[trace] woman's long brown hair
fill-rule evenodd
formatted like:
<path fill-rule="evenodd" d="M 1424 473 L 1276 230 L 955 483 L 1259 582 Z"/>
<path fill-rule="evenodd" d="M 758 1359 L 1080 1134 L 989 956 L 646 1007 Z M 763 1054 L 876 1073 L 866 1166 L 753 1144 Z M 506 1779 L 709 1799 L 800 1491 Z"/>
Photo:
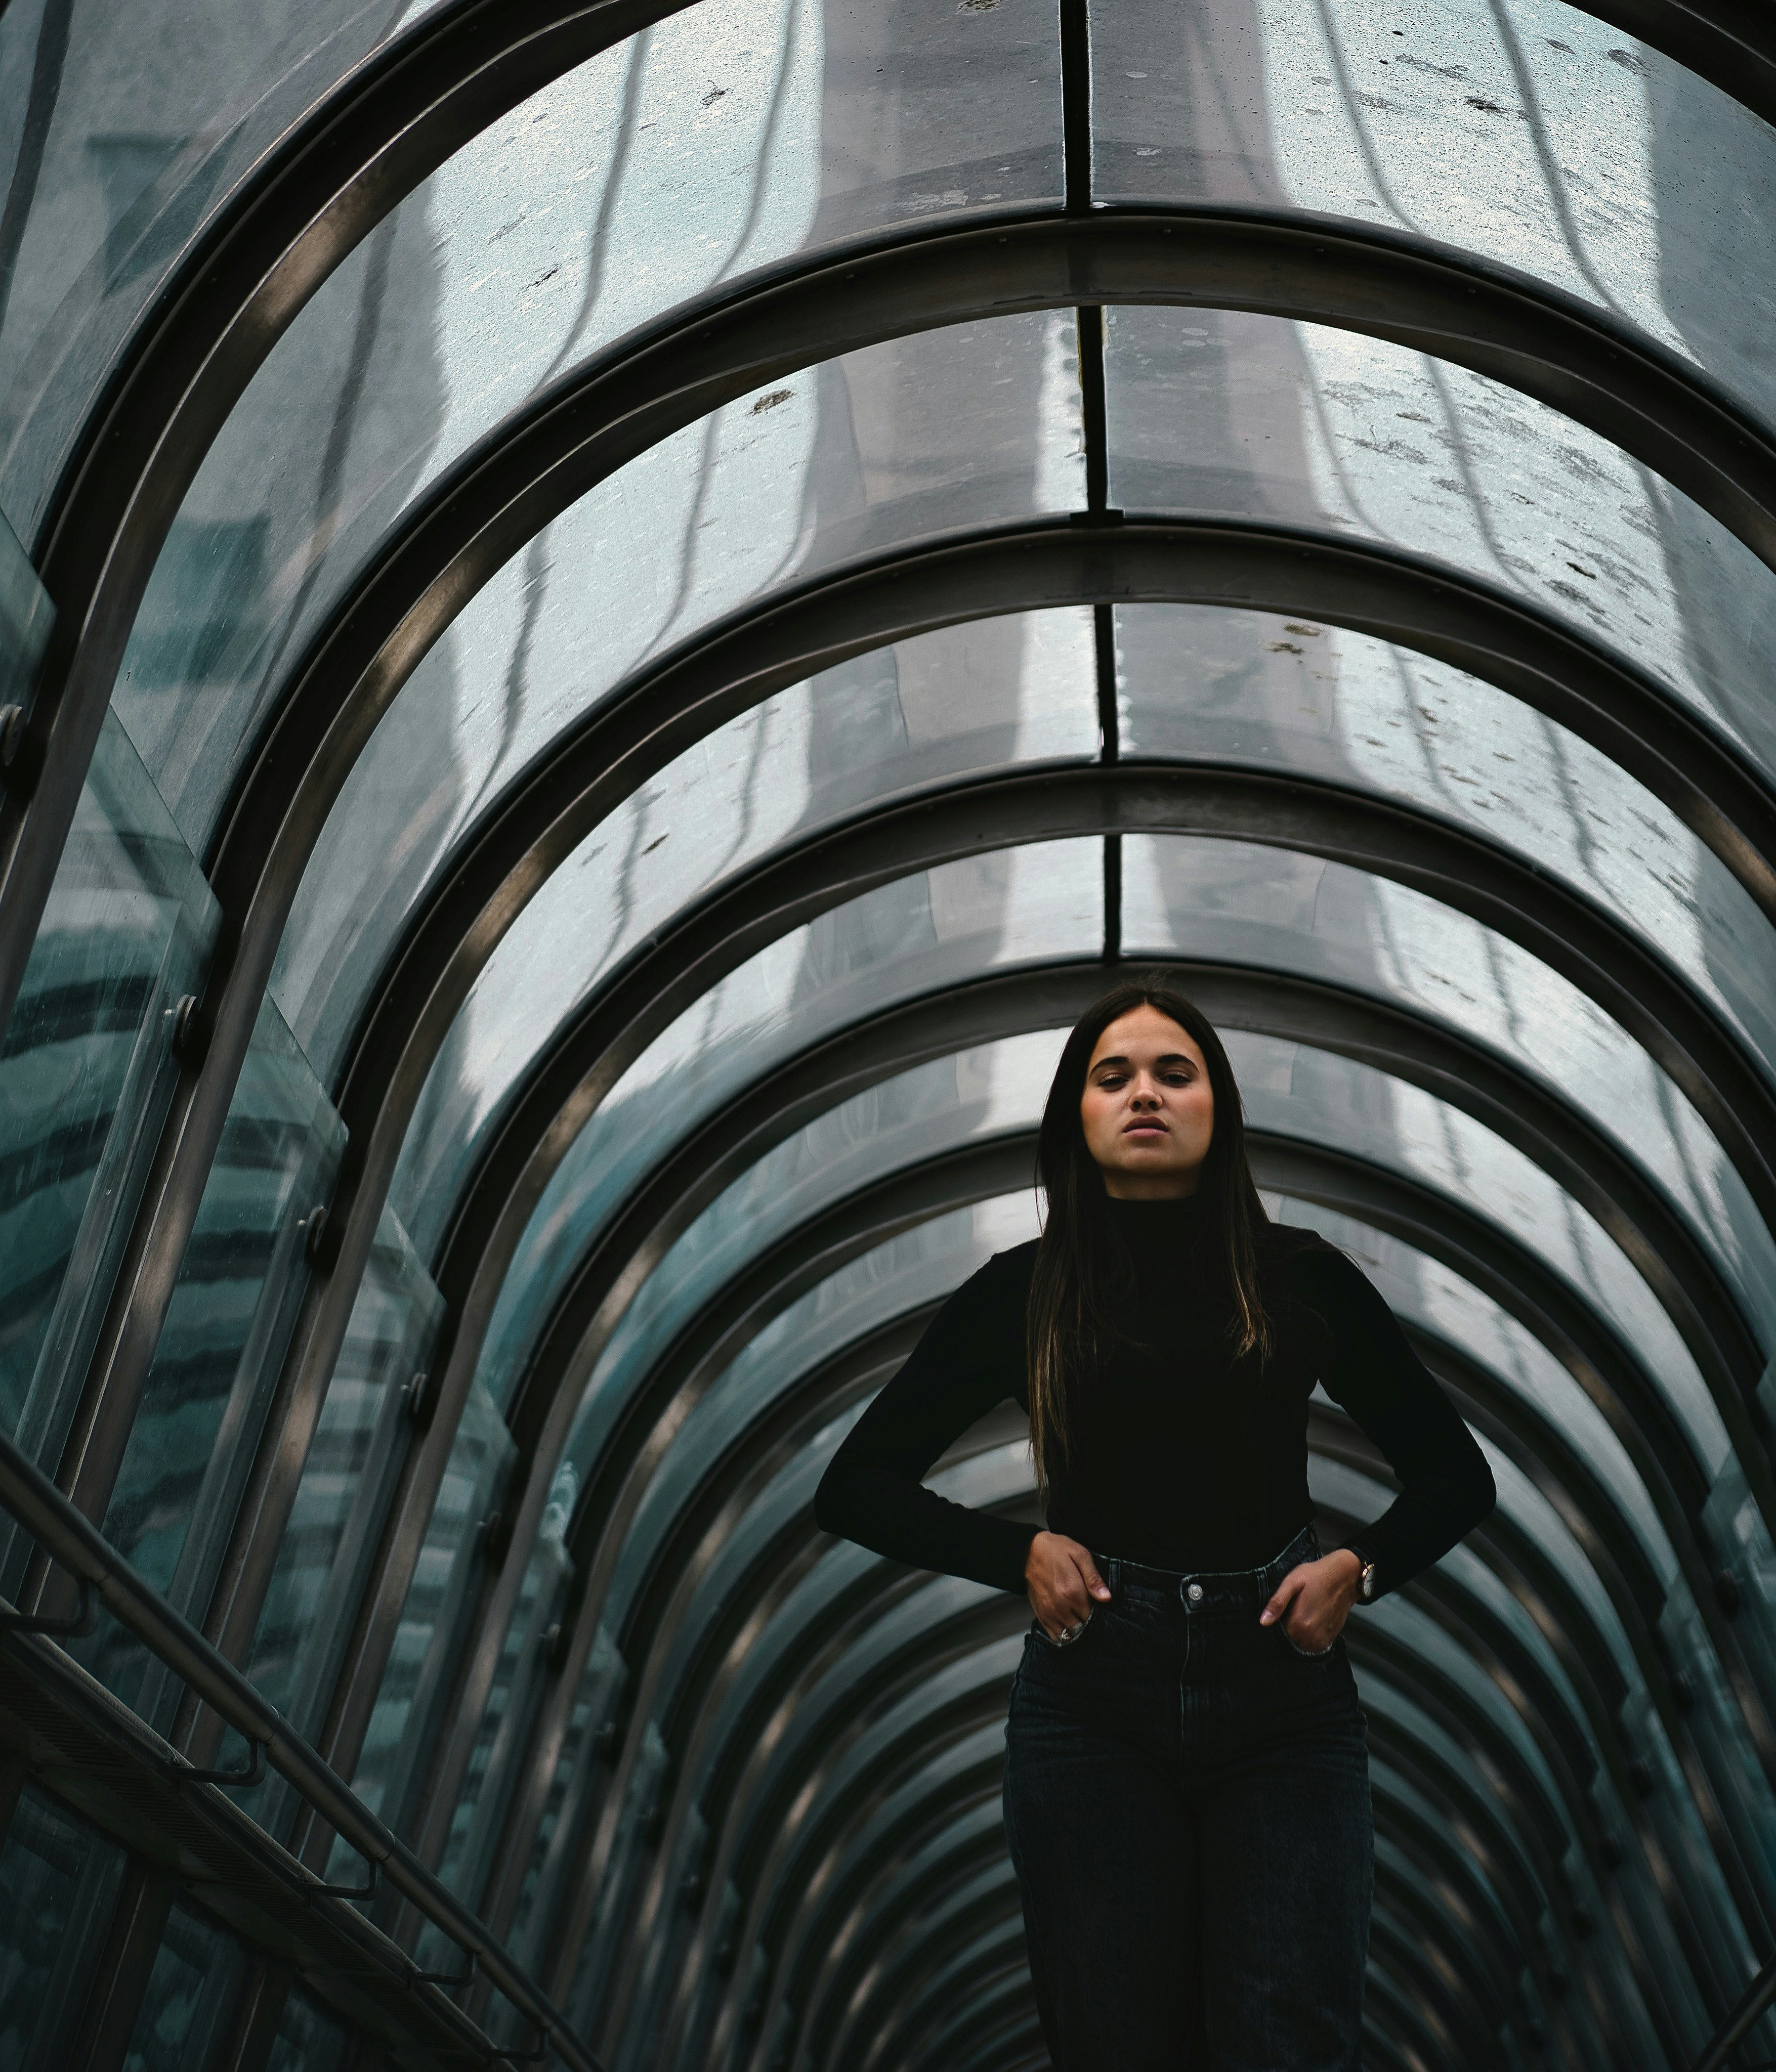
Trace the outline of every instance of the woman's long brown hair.
<path fill-rule="evenodd" d="M 1207 1217 L 1205 1295 L 1225 1300 L 1230 1310 L 1231 1352 L 1270 1356 L 1273 1338 L 1258 1278 L 1258 1235 L 1270 1222 L 1251 1178 L 1246 1158 L 1242 1102 L 1231 1066 L 1215 1030 L 1197 1007 L 1156 972 L 1106 993 L 1080 1018 L 1064 1046 L 1045 1105 L 1039 1136 L 1037 1179 L 1048 1199 L 1027 1313 L 1031 1437 L 1039 1487 L 1045 1493 L 1071 1461 L 1078 1391 L 1110 1345 L 1118 1294 L 1127 1293 L 1127 1266 L 1111 1222 L 1102 1174 L 1087 1147 L 1080 1112 L 1091 1055 L 1106 1027 L 1135 1009 L 1149 1005 L 1178 1025 L 1197 1044 L 1207 1066 L 1214 1108 L 1213 1137 L 1197 1188 Z"/>

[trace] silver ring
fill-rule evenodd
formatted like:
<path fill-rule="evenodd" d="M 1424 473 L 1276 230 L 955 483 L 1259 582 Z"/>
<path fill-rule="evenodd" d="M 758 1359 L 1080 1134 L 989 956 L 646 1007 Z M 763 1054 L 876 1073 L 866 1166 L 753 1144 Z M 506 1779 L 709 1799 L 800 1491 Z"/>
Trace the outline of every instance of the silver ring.
<path fill-rule="evenodd" d="M 1086 1618 L 1070 1626 L 1065 1628 L 1053 1638 L 1053 1645 L 1064 1646 L 1073 1643 L 1082 1637 L 1090 1623 L 1090 1615 L 1089 1611 Z"/>

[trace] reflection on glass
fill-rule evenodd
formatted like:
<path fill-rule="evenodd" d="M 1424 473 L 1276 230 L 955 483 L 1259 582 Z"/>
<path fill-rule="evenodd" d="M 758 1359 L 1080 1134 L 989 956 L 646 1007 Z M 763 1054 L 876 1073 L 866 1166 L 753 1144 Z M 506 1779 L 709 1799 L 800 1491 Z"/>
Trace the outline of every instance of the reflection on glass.
<path fill-rule="evenodd" d="M 182 1614 L 202 1624 L 308 1276 L 306 1247 L 313 1217 L 328 1201 L 345 1132 L 270 999 L 262 1004 L 102 1525 L 110 1544 Z M 103 1681 L 152 1720 L 176 1703 L 183 1686 L 113 1626 L 83 1646 Z"/>
<path fill-rule="evenodd" d="M 64 2072 L 85 2006 L 84 1989 L 107 1927 L 123 1867 L 123 1852 L 30 1784 L 20 1794 L 0 1848 L 0 1948 L 6 1955 L 0 1971 L 0 2062 L 12 2072 Z"/>
<path fill-rule="evenodd" d="M 789 1137 L 723 1193 L 678 1240 L 628 1305 L 594 1375 L 593 1388 L 619 1398 L 641 1383 L 686 1323 L 760 1256 L 795 1228 L 811 1229 L 852 1194 L 892 1173 L 973 1141 L 1036 1128 L 1065 1033 L 1057 1030 L 1017 1037 L 931 1062 L 855 1096 Z M 612 1593 L 617 1602 L 641 1580 L 696 1480 L 806 1362 L 787 1357 L 772 1325 L 760 1335 L 759 1358 L 742 1355 L 687 1418 L 631 1527 Z M 855 1301 L 857 1289 L 840 1277 L 827 1284 L 832 1301 Z"/>
<path fill-rule="evenodd" d="M 55 617 L 54 608 L 4 514 L 0 511 L 0 709 L 15 705 L 28 713 L 34 701 L 39 670 Z M 0 47 L 3 47 L 6 26 L 0 18 Z"/>
<path fill-rule="evenodd" d="M 752 1415 L 847 1345 L 884 1322 L 940 1300 L 994 1254 L 1036 1235 L 1034 1194 L 1020 1194 L 935 1218 L 853 1260 L 769 1322 L 704 1399 L 705 1433 L 723 1424 L 733 1404 L 749 1403 Z M 747 1573 L 773 1546 L 779 1550 L 771 1565 L 785 1593 L 768 1622 L 723 1668 L 695 1710 L 698 1770 L 685 1776 L 678 1791 L 689 1800 L 701 1790 L 698 1776 L 735 1731 L 735 1720 L 812 1612 L 806 1597 L 816 1582 L 783 1562 L 781 1536 L 787 1520 L 806 1508 L 825 1463 L 863 1406 L 860 1402 L 819 1433 L 750 1505 L 703 1580 L 678 1633 L 664 1642 L 672 1659 L 658 1683 L 652 1719 L 629 1733 L 655 1749 L 654 1766 L 667 1758 L 656 1722 L 672 1710 L 674 1688 L 739 1573 Z M 525 1920 L 545 1922 L 562 1903 L 584 1844 L 583 1828 L 600 1771 L 582 1761 L 551 1782 L 551 1827 L 537 1839 L 527 1876 Z M 645 1566 L 633 1550 L 658 1530 L 657 1521 L 633 1530 L 608 1598 L 599 1611 L 597 1635 L 582 1677 L 580 1698 L 592 1720 L 608 1718 L 616 1698 L 615 1638 Z M 587 1387 L 565 1456 L 587 1473 L 623 1391 L 600 1371 Z M 599 1908 L 601 1921 L 616 1921 L 635 1861 L 637 1821 L 628 1820 Z M 818 1565 L 836 1589 L 875 1557 L 843 1544 Z M 644 1762 L 631 1787 L 634 1804 L 641 1805 L 651 1766 Z M 962 1501 L 992 1501 L 1003 1491 L 950 1490 Z M 602 1975 L 603 1959 L 582 1961 L 581 1981 Z M 1028 1462 L 1020 1460 L 1013 1483 L 1028 1490 Z"/>
<path fill-rule="evenodd" d="M 1506 846 L 1580 889 L 1683 970 L 1776 1069 L 1776 937 L 1745 888 L 1665 805 L 1588 743 L 1510 696 L 1444 663 L 1371 637 L 1303 619 L 1199 606 L 1120 606 L 1115 615 L 1123 754 L 1309 773 L 1402 800 Z"/>
<path fill-rule="evenodd" d="M 1776 139 L 1768 125 L 1724 93 L 1612 23 L 1548 0 L 1218 0 L 1214 7 L 1176 7 L 1165 0 L 1111 0 L 1091 9 L 1094 199 L 1217 202 L 1322 212 L 1403 230 L 1505 263 L 1629 321 L 1706 368 L 1766 421 L 1776 421 Z"/>
<path fill-rule="evenodd" d="M 1498 382 L 1398 345 L 1337 330 L 1252 314 L 1193 310 L 1116 309 L 1106 327 L 1106 386 L 1111 502 L 1129 510 L 1191 512 L 1300 524 L 1423 553 L 1514 593 L 1641 665 L 1776 771 L 1776 729 L 1766 692 L 1765 656 L 1776 627 L 1776 575 L 1685 497 L 1594 433 Z"/>
<path fill-rule="evenodd" d="M 781 842 L 897 793 L 1017 762 L 1090 758 L 1098 746 L 1092 615 L 1075 609 L 983 620 L 921 635 L 822 672 L 720 726 L 645 784 L 585 841 L 539 899 L 575 906 L 594 951 L 576 944 L 576 965 L 588 972 L 606 967 L 671 911 Z M 423 892 L 446 840 L 486 797 L 444 785 L 422 799 L 433 762 L 451 749 L 417 678 L 377 730 L 344 790 L 307 871 L 279 951 L 273 989 L 323 1071 L 332 1067 L 415 901 Z"/>
<path fill-rule="evenodd" d="M 1099 955 L 1102 938 L 1102 845 L 1088 838 L 984 855 L 895 882 L 834 910 L 749 959 L 651 1043 L 575 1140 L 537 1206 L 489 1327 L 485 1373 L 501 1400 L 516 1382 L 537 1317 L 606 1216 L 666 1149 L 791 1054 L 893 1004 L 1004 966 Z M 447 1094 L 459 1113 L 471 1092 L 461 1062 L 474 1055 L 472 1028 L 454 1037 L 435 1071 L 394 1183 L 397 1200 L 443 1194 L 442 1176 L 466 1171 L 469 1160 L 432 1120 Z"/>
<path fill-rule="evenodd" d="M 1471 1117 L 1417 1087 L 1346 1058 L 1272 1038 L 1231 1030 L 1226 1038 L 1251 1128 L 1313 1145 L 1330 1144 L 1446 1193 L 1512 1234 L 1530 1254 L 1568 1281 L 1660 1387 L 1690 1437 L 1697 1459 L 1711 1478 L 1730 1449 L 1719 1413 L 1674 1325 L 1626 1256 L 1588 1213 L 1526 1157 Z"/>
<path fill-rule="evenodd" d="M 590 60 L 492 124 L 389 214 L 328 278 L 274 348 L 208 455 L 161 556 L 118 694 L 167 796 L 199 843 L 256 718 L 319 624 L 414 498 L 507 414 L 614 339 L 704 290 L 813 245 L 976 209 L 1058 201 L 1061 188 L 1058 37 L 1053 11 L 1016 4 L 888 14 L 868 0 L 703 0 Z M 590 532 L 558 529 L 507 585 L 509 609 L 549 580 L 572 592 L 587 579 L 589 549 L 620 537 L 638 516 L 633 497 L 601 503 Z M 650 560 L 664 551 L 663 587 L 635 617 L 640 631 L 681 586 L 670 541 L 656 539 L 608 594 L 639 606 Z M 723 415 L 721 433 L 690 435 L 691 462 L 757 444 L 751 397 Z M 843 397 L 826 397 L 825 495 L 845 462 Z M 459 695 L 501 729 L 501 692 L 472 668 Z M 798 521 L 760 512 L 769 561 L 793 545 Z M 789 447 L 807 439 L 810 376 L 791 387 Z M 691 528 L 719 508 L 666 489 L 674 523 Z M 859 414 L 859 446 L 872 444 L 877 401 Z M 659 497 L 661 476 L 642 463 L 648 495 Z M 435 673 L 443 694 L 453 696 L 447 664 Z"/>
<path fill-rule="evenodd" d="M 266 2063 L 266 2072 L 331 2072 L 344 2063 L 354 2040 L 336 2019 L 322 2012 L 313 2000 L 299 1988 L 291 1988 Z"/>
<path fill-rule="evenodd" d="M 23 1450 L 53 1472 L 98 1331 L 176 1075 L 171 1044 L 179 999 L 198 989 L 217 925 L 217 906 L 114 716 L 106 717 L 0 1054 L 0 1420 Z M 14 1545 L 3 1572 L 15 1585 L 26 1551 Z M 10 1520 L 2 1522 L 0 1545 L 13 1539 Z"/>
<path fill-rule="evenodd" d="M 1776 1341 L 1776 1248 L 1737 1176 L 1701 1120 L 1646 1053 L 1571 984 L 1509 941 L 1422 893 L 1300 853 L 1196 838 L 1123 837 L 1123 941 L 1128 956 L 1174 955 L 1298 973 L 1391 1000 L 1456 1028 L 1514 1061 L 1561 1096 L 1655 1177 L 1688 1219 L 1770 1344 Z"/>
<path fill-rule="evenodd" d="M 1266 1195 L 1267 1205 L 1279 1221 L 1316 1231 L 1352 1256 L 1403 1322 L 1434 1341 L 1440 1340 L 1487 1371 L 1503 1391 L 1520 1399 L 1538 1421 L 1544 1420 L 1607 1489 L 1663 1587 L 1671 1589 L 1679 1575 L 1676 1555 L 1638 1473 L 1613 1431 L 1569 1371 L 1518 1320 L 1471 1283 L 1429 1254 L 1333 1209 Z M 1556 1514 L 1545 1505 L 1535 1513 L 1535 1543 L 1561 1566 L 1601 1631 L 1614 1635 L 1626 1675 L 1633 1659 L 1611 1604 L 1565 1526 L 1551 1540 L 1545 1527 Z"/>
<path fill-rule="evenodd" d="M 466 1620 L 473 1610 L 475 1586 L 490 1536 L 501 1528 L 500 1502 L 517 1448 L 491 1399 L 476 1384 L 465 1404 L 419 1552 L 352 1780 L 352 1789 L 387 1826 L 404 1835 L 414 1816 Z M 356 1881 L 352 1854 L 343 1842 L 336 1842 L 333 1875 L 343 1881 Z"/>
<path fill-rule="evenodd" d="M 443 1313 L 443 1301 L 394 1213 L 385 1207 L 316 1425 L 245 1671 L 298 1733 L 318 1743 L 343 1653 L 376 1556 L 385 1512 L 404 1459 L 414 1404 Z M 262 1804 L 242 1798 L 254 1817 L 274 1831 L 299 1803 L 280 1781 L 268 1781 Z"/>
<path fill-rule="evenodd" d="M 176 10 L 119 4 L 119 0 L 25 0 L 0 12 L 0 187 L 7 196 L 0 245 L 0 500 L 27 537 L 35 534 L 69 446 L 129 333 L 196 236 L 206 228 L 288 125 L 400 23 L 403 10 L 385 0 L 277 0 L 245 10 L 229 0 L 183 0 Z"/>
<path fill-rule="evenodd" d="M 529 1729 L 542 1697 L 542 1687 L 561 1635 L 560 1617 L 575 1566 L 564 1543 L 579 1482 L 572 1462 L 558 1466 L 484 1704 L 439 1864 L 439 1876 L 471 1906 L 477 1906 L 492 1872 L 508 1808 L 520 1781 L 519 1766 L 528 1750 Z M 439 1967 L 448 1963 L 448 1944 L 435 1937 Z"/>
<path fill-rule="evenodd" d="M 208 2064 L 234 2012 L 233 1996 L 246 1962 L 240 1946 L 212 1921 L 183 1903 L 175 1903 L 168 1918 L 123 2063 L 122 2072 L 184 2072 Z"/>

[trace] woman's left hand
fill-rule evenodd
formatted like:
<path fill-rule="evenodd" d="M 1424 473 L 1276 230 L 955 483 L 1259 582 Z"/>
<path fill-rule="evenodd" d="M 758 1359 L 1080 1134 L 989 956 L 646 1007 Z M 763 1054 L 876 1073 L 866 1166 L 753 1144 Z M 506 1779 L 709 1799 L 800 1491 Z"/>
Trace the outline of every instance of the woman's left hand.
<path fill-rule="evenodd" d="M 1261 1615 L 1260 1624 L 1267 1626 L 1280 1621 L 1289 1639 L 1303 1650 L 1317 1654 L 1329 1649 L 1343 1630 L 1356 1597 L 1362 1567 L 1358 1556 L 1350 1549 L 1341 1549 L 1317 1560 L 1296 1567 L 1284 1577 Z"/>

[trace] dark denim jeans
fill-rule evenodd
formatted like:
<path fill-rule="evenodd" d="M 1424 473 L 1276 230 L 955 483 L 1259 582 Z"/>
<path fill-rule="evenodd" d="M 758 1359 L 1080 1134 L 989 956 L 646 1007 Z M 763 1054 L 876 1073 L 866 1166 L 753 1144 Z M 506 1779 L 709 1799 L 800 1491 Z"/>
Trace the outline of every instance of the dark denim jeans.
<path fill-rule="evenodd" d="M 1341 1638 L 1324 1655 L 1306 1655 L 1258 1616 L 1284 1573 L 1317 1552 L 1308 1531 L 1263 1570 L 1184 1576 L 1099 1558 L 1113 1600 L 1097 1608 L 1079 1641 L 1059 1647 L 1033 1624 L 1012 1692 L 1004 1794 L 1005 1823 L 1020 1885 L 1043 2032 L 1057 2072 L 1356 2072 L 1361 2062 L 1361 2012 L 1372 1881 L 1372 1834 L 1364 1722 Z"/>

